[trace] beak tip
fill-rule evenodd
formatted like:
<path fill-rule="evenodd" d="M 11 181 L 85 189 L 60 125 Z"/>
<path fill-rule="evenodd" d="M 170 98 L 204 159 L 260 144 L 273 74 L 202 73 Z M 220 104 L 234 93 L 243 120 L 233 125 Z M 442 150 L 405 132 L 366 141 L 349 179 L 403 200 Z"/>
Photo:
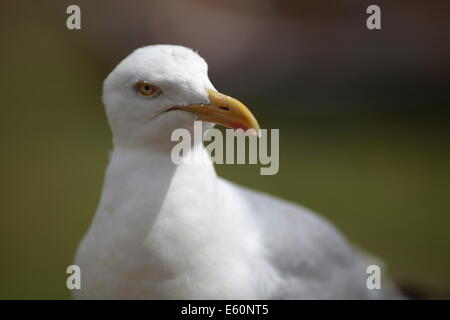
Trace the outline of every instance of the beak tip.
<path fill-rule="evenodd" d="M 261 137 L 261 131 L 259 127 L 259 126 L 257 127 L 251 127 L 246 130 L 245 129 L 245 134 L 251 136 L 255 136 L 259 138 Z"/>

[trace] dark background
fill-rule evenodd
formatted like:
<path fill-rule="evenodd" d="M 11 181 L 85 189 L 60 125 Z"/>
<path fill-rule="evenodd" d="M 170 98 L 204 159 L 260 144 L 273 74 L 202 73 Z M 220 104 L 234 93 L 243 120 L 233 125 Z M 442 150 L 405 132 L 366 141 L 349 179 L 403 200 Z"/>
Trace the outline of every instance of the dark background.
<path fill-rule="evenodd" d="M 450 41 L 450 1 L 355 1 L 351 0 L 307 1 L 282 0 L 96 1 L 19 1 L 1 1 L 0 8 L 1 78 L 0 157 L 0 298 L 68 298 L 65 269 L 72 263 L 74 252 L 96 209 L 112 139 L 100 100 L 102 81 L 117 63 L 138 46 L 160 43 L 180 44 L 196 49 L 209 63 L 210 77 L 216 88 L 245 102 L 254 112 L 263 128 L 280 128 L 280 172 L 274 176 L 259 176 L 259 166 L 220 165 L 216 167 L 219 174 L 235 182 L 280 196 L 311 208 L 330 219 L 355 245 L 379 256 L 385 261 L 392 276 L 400 285 L 427 298 L 450 298 L 450 112 Z M 66 28 L 66 8 L 70 3 L 81 6 L 82 30 L 70 31 Z M 366 7 L 374 3 L 381 7 L 382 30 L 371 31 L 366 28 Z"/>

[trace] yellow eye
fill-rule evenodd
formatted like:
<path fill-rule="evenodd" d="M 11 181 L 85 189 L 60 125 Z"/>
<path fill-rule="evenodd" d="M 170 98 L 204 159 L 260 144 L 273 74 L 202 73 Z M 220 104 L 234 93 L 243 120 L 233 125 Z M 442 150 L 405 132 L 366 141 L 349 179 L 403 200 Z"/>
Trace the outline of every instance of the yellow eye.
<path fill-rule="evenodd" d="M 136 84 L 136 88 L 138 92 L 141 96 L 148 97 L 152 97 L 156 96 L 160 93 L 160 89 L 154 85 L 148 82 L 142 81 L 141 81 Z"/>

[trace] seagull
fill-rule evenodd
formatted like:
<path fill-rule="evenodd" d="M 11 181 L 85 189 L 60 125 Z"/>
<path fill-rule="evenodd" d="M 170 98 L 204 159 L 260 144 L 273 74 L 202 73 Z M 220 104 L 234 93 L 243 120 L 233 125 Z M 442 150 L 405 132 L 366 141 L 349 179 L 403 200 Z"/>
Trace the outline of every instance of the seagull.
<path fill-rule="evenodd" d="M 180 127 L 192 132 L 194 121 L 202 121 L 205 130 L 217 124 L 230 128 L 252 129 L 259 130 L 258 122 L 246 106 L 237 100 L 218 92 L 208 78 L 208 65 L 193 49 L 175 45 L 149 45 L 135 50 L 112 71 L 103 83 L 103 101 L 113 137 L 113 148 L 105 175 L 102 194 L 95 216 L 76 253 L 75 263 L 81 269 L 81 289 L 72 291 L 75 299 L 369 299 L 402 298 L 394 286 L 382 273 L 381 288 L 369 289 L 367 283 L 369 265 L 380 263 L 357 250 L 325 219 L 303 207 L 232 183 L 217 176 L 212 161 L 199 164 L 175 163 L 171 160 L 171 152 L 175 142 L 171 140 L 171 132 Z M 203 157 L 207 152 L 202 143 L 193 143 L 190 153 Z"/>

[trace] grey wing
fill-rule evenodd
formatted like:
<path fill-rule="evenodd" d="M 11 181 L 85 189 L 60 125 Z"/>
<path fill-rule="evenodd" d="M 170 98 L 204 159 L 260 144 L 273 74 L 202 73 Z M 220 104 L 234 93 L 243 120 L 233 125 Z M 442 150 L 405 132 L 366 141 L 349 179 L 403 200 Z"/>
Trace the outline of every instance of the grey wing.
<path fill-rule="evenodd" d="M 367 288 L 367 282 L 368 275 L 366 271 L 368 266 L 373 263 L 350 245 L 342 235 L 329 222 L 310 211 L 297 205 L 273 197 L 263 193 L 253 191 L 242 187 L 238 187 L 254 209 L 255 219 L 264 235 L 264 239 L 268 254 L 268 259 L 282 277 L 282 284 L 272 298 L 277 299 L 377 299 L 402 298 L 395 288 L 388 280 L 384 281 L 381 290 Z"/>

